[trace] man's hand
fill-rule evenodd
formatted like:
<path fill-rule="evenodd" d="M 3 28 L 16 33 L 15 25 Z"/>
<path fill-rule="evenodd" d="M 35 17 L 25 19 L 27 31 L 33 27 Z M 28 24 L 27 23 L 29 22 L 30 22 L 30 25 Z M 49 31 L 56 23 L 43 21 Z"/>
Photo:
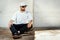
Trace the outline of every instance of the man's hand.
<path fill-rule="evenodd" d="M 30 22 L 27 26 L 29 29 L 31 26 Z"/>
<path fill-rule="evenodd" d="M 28 23 L 27 27 L 30 28 L 32 25 L 32 20 Z"/>

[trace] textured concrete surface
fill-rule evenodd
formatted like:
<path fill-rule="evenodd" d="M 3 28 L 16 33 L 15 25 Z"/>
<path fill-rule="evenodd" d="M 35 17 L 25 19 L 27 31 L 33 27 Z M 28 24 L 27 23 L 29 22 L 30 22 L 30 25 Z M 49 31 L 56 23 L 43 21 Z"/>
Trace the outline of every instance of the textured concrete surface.
<path fill-rule="evenodd" d="M 33 40 L 60 40 L 60 30 L 45 30 L 41 31 L 35 31 L 35 39 Z"/>
<path fill-rule="evenodd" d="M 44 38 L 44 40 L 49 39 L 49 40 L 53 38 L 55 38 L 55 40 L 59 40 L 60 36 L 60 32 L 59 28 L 53 28 L 55 27 L 51 28 L 44 28 L 36 27 L 33 29 L 34 30 L 29 32 L 34 34 L 30 35 L 26 34 L 23 34 L 22 38 L 18 39 L 14 39 L 12 38 L 10 30 L 5 28 L 0 28 L 0 40 L 39 40 L 39 39 L 43 40 Z M 36 33 L 34 33 L 34 32 L 35 32 Z"/>
<path fill-rule="evenodd" d="M 60 26 L 60 0 L 34 0 L 34 27 L 43 27 L 56 26 L 54 27 Z"/>

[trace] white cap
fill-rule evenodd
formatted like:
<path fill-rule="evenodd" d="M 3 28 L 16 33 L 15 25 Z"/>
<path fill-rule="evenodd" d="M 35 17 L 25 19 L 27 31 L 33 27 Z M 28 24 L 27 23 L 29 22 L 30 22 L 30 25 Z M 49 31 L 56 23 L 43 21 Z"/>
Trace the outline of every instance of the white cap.
<path fill-rule="evenodd" d="M 24 2 L 22 2 L 21 1 L 20 6 L 26 6 L 28 5 Z"/>

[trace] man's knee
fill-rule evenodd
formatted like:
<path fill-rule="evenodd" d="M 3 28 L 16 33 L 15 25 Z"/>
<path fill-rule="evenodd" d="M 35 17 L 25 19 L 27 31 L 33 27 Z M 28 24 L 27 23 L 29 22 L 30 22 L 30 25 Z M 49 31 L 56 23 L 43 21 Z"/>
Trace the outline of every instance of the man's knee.
<path fill-rule="evenodd" d="M 10 30 L 14 28 L 14 27 L 13 23 L 10 27 Z"/>

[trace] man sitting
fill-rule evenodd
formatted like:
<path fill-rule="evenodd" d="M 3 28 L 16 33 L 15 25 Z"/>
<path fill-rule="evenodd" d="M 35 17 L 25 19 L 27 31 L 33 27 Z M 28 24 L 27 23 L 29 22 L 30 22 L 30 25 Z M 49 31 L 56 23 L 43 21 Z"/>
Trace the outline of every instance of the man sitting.
<path fill-rule="evenodd" d="M 32 16 L 30 12 L 26 11 L 27 4 L 24 2 L 23 1 L 20 5 L 20 10 L 15 13 L 9 22 L 8 25 L 12 33 L 14 39 L 15 38 L 19 38 L 17 37 L 25 32 L 29 31 L 32 27 L 32 20 L 33 20 Z"/>

